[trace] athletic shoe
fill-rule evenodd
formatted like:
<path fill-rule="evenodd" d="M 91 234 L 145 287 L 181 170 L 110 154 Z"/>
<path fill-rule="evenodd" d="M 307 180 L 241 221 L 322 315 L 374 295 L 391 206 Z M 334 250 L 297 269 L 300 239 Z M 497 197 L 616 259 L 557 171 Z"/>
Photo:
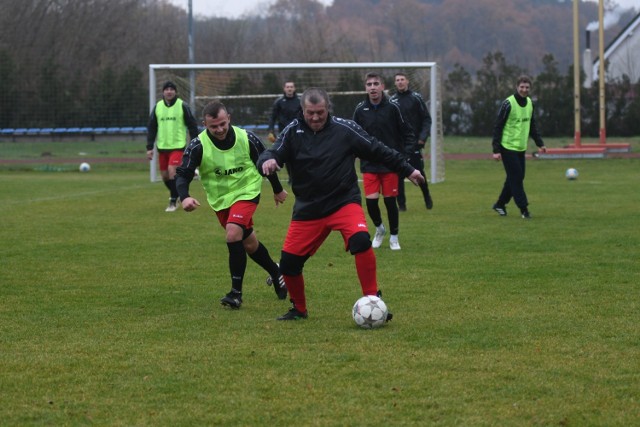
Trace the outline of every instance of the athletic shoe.
<path fill-rule="evenodd" d="M 497 212 L 500 216 L 506 216 L 507 214 L 506 208 L 505 206 L 501 206 L 496 203 L 496 204 L 493 205 L 492 209 Z"/>
<path fill-rule="evenodd" d="M 531 219 L 531 215 L 529 211 L 527 210 L 521 212 L 521 217 L 524 219 Z"/>
<path fill-rule="evenodd" d="M 294 307 L 291 307 L 288 312 L 281 316 L 276 319 L 279 320 L 294 320 L 305 319 L 308 317 L 308 313 L 306 311 L 302 312 L 298 310 Z"/>
<path fill-rule="evenodd" d="M 221 297 L 220 303 L 224 306 L 226 306 L 232 309 L 239 309 L 242 303 L 242 293 L 235 290 L 231 290 L 230 292 L 226 294 L 222 299 Z"/>
<path fill-rule="evenodd" d="M 426 197 L 425 195 L 425 201 L 426 207 L 429 211 L 430 210 L 433 208 L 433 202 L 430 193 L 427 193 Z"/>
<path fill-rule="evenodd" d="M 177 206 L 176 202 L 170 202 L 166 209 L 165 208 L 165 212 L 174 212 L 177 210 Z"/>
<path fill-rule="evenodd" d="M 381 245 L 383 241 L 384 237 L 386 233 L 386 229 L 382 223 L 379 227 L 376 227 L 376 232 L 372 243 L 372 247 L 375 248 L 379 248 Z"/>
<path fill-rule="evenodd" d="M 393 314 L 389 311 L 387 311 L 387 317 L 385 322 L 389 322 L 393 318 Z M 380 290 L 378 290 L 376 294 L 376 295 L 378 298 L 382 298 L 382 291 Z"/>
<path fill-rule="evenodd" d="M 399 250 L 401 249 L 397 236 L 392 236 L 391 235 L 389 245 L 390 243 L 390 249 L 393 250 Z"/>
<path fill-rule="evenodd" d="M 280 274 L 278 277 L 277 286 L 274 286 L 274 290 L 279 299 L 282 300 L 286 299 L 287 293 L 287 291 L 283 276 Z M 272 286 L 274 282 L 273 278 L 269 275 L 266 280 L 267 287 L 268 286 Z M 279 263 L 276 263 L 278 266 L 279 267 Z"/>

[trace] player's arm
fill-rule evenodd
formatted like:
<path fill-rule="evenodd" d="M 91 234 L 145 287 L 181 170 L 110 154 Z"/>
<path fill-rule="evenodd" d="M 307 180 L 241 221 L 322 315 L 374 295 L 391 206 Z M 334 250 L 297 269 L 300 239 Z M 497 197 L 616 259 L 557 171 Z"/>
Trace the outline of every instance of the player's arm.
<path fill-rule="evenodd" d="M 266 148 L 260 139 L 253 132 L 247 131 L 247 133 L 250 149 L 250 155 L 251 159 L 258 169 L 259 172 L 261 172 L 258 166 L 258 161 L 260 154 L 264 152 Z M 274 194 L 281 194 L 284 190 L 282 185 L 277 174 L 271 174 L 267 176 L 267 178 L 271 185 Z"/>
<path fill-rule="evenodd" d="M 196 199 L 190 196 L 189 191 L 189 187 L 195 175 L 196 170 L 201 164 L 203 152 L 200 139 L 196 137 L 197 138 L 192 139 L 183 154 L 181 165 L 176 169 L 176 186 L 181 202 L 182 206 L 185 211 L 191 211 L 197 208 L 200 204 Z"/>
<path fill-rule="evenodd" d="M 295 133 L 295 126 L 290 125 L 281 132 L 272 146 L 261 153 L 260 154 L 256 165 L 258 169 L 263 176 L 268 176 L 274 174 L 282 168 L 287 160 L 288 139 L 292 128 Z M 291 123 L 295 125 L 295 121 Z"/>
<path fill-rule="evenodd" d="M 509 100 L 505 100 L 501 106 L 499 111 L 495 122 L 494 127 L 492 142 L 492 149 L 495 159 L 495 155 L 501 153 L 501 141 L 504 127 L 509 116 L 511 110 L 511 106 Z"/>
<path fill-rule="evenodd" d="M 419 105 L 422 117 L 421 128 L 419 131 L 417 129 L 418 135 L 417 135 L 420 145 L 424 145 L 428 138 L 430 134 L 432 123 L 432 119 L 430 115 L 429 111 L 424 101 L 421 96 L 418 100 L 419 100 Z"/>
<path fill-rule="evenodd" d="M 199 132 L 198 127 L 197 121 L 190 109 L 185 103 L 182 103 L 184 121 L 189 133 L 191 140 L 197 137 Z"/>
<path fill-rule="evenodd" d="M 539 151 L 545 152 L 546 148 L 543 141 L 537 126 L 537 123 L 535 119 L 535 114 L 532 112 L 533 113 L 530 122 L 530 135 L 533 140 L 534 140 L 536 145 L 539 149 Z"/>
<path fill-rule="evenodd" d="M 273 104 L 268 126 L 268 140 L 272 143 L 276 140 L 275 133 L 275 127 L 277 119 L 279 115 L 279 102 L 280 98 L 278 98 Z"/>
<path fill-rule="evenodd" d="M 396 103 L 396 122 L 398 126 L 399 134 L 401 136 L 403 149 L 405 155 L 409 156 L 413 153 L 416 148 L 415 145 L 417 138 L 415 133 L 411 126 L 404 118 L 401 113 L 399 106 L 398 107 Z"/>
<path fill-rule="evenodd" d="M 405 154 L 389 147 L 374 137 L 369 134 L 359 125 L 355 121 L 348 123 L 350 129 L 354 134 L 352 138 L 349 138 L 354 155 L 362 159 L 381 164 L 397 173 L 401 174 L 406 177 L 411 177 L 412 182 L 414 180 L 415 172 L 422 177 L 420 173 L 412 166 L 408 162 Z"/>
<path fill-rule="evenodd" d="M 157 117 L 155 113 L 155 106 L 151 112 L 147 126 L 147 141 L 146 145 L 147 155 L 148 159 L 151 160 L 153 156 L 153 152 L 155 141 L 157 134 L 158 130 L 158 126 Z"/>

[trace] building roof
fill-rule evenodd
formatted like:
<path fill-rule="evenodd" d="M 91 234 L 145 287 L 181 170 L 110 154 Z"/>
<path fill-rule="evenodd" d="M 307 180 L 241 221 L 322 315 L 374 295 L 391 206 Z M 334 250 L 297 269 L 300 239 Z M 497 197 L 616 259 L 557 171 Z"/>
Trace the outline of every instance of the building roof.
<path fill-rule="evenodd" d="M 640 12 L 629 23 L 604 50 L 604 58 L 608 62 L 607 79 L 618 79 L 626 74 L 630 79 L 634 83 L 640 80 Z M 593 63 L 593 79 L 597 81 L 599 74 L 600 59 L 597 58 Z"/>

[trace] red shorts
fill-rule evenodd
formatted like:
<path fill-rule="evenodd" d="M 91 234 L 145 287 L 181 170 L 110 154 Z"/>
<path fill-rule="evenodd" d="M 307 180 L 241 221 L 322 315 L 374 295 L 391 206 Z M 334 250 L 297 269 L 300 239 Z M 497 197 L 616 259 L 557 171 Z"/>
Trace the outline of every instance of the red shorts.
<path fill-rule="evenodd" d="M 367 225 L 364 212 L 361 205 L 353 203 L 344 206 L 332 214 L 326 217 L 314 220 L 299 221 L 293 220 L 290 225 L 287 233 L 283 247 L 283 251 L 299 256 L 313 255 L 318 249 L 332 231 L 337 230 L 342 234 L 346 251 L 348 248 L 348 241 L 351 236 L 358 232 L 368 232 Z"/>
<path fill-rule="evenodd" d="M 229 223 L 233 223 L 243 227 L 246 230 L 253 227 L 252 217 L 258 206 L 256 203 L 248 201 L 238 201 L 229 208 L 218 211 L 215 212 L 222 227 L 226 229 L 226 225 Z"/>
<path fill-rule="evenodd" d="M 396 197 L 398 194 L 398 189 L 399 181 L 398 174 L 390 172 L 392 173 L 363 173 L 363 180 L 365 196 L 377 193 L 381 193 L 383 197 Z"/>
<path fill-rule="evenodd" d="M 182 162 L 183 150 L 175 150 L 173 151 L 168 151 L 158 152 L 159 166 L 160 171 L 164 171 L 168 170 L 168 166 L 180 166 Z"/>

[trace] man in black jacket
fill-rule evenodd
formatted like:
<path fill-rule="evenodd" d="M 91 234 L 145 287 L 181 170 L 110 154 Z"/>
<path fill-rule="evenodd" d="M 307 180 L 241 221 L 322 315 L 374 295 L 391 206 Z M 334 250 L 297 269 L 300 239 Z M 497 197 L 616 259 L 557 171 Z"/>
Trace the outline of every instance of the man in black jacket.
<path fill-rule="evenodd" d="M 272 111 L 268 127 L 268 140 L 272 143 L 275 141 L 276 137 L 275 129 L 277 124 L 278 133 L 282 131 L 290 122 L 298 116 L 300 109 L 300 99 L 296 92 L 295 82 L 291 81 L 286 81 L 283 87 L 283 94 L 275 100 L 272 107 Z M 286 169 L 289 176 L 288 180 L 289 186 L 291 183 L 291 172 L 287 164 Z"/>
<path fill-rule="evenodd" d="M 302 115 L 285 128 L 271 148 L 261 153 L 256 166 L 266 176 L 272 175 L 285 164 L 290 164 L 292 172 L 292 190 L 295 196 L 292 219 L 283 245 L 280 267 L 293 307 L 277 320 L 293 320 L 307 317 L 307 311 L 303 272 L 304 264 L 319 248 L 331 231 L 336 230 L 342 234 L 345 246 L 355 257 L 356 268 L 363 295 L 379 295 L 376 272 L 376 259 L 372 248 L 364 214 L 355 166 L 356 157 L 385 165 L 395 173 L 401 173 L 417 184 L 424 180 L 421 174 L 406 162 L 405 156 L 389 148 L 367 133 L 353 121 L 335 117 L 330 114 L 330 102 L 328 94 L 320 88 L 309 88 L 301 95 Z"/>
<path fill-rule="evenodd" d="M 401 153 L 408 158 L 413 148 L 415 136 L 411 127 L 404 119 L 398 105 L 389 101 L 384 92 L 384 83 L 382 77 L 376 73 L 368 73 L 365 77 L 365 88 L 367 92 L 367 99 L 357 105 L 352 119 L 357 123 L 368 133 L 376 138 L 389 147 Z M 378 201 L 381 193 L 387 210 L 390 232 L 390 239 L 389 243 L 392 250 L 401 250 L 398 239 L 399 225 L 399 213 L 396 199 L 398 192 L 399 176 L 389 168 L 379 163 L 361 160 L 361 170 L 363 178 L 367 210 L 376 229 L 372 245 L 374 249 L 380 247 L 386 232 L 382 219 Z"/>
<path fill-rule="evenodd" d="M 398 104 L 405 119 L 411 126 L 416 136 L 416 140 L 409 158 L 409 162 L 412 166 L 420 171 L 425 178 L 425 182 L 420 186 L 427 209 L 432 209 L 433 203 L 428 186 L 424 169 L 424 160 L 422 152 L 431 130 L 432 120 L 425 102 L 420 93 L 413 91 L 409 88 L 409 80 L 405 73 L 400 72 L 395 74 L 395 86 L 397 90 L 395 94 L 391 96 L 390 101 Z M 399 210 L 406 211 L 406 198 L 404 190 L 404 179 L 400 179 L 397 198 Z"/>

